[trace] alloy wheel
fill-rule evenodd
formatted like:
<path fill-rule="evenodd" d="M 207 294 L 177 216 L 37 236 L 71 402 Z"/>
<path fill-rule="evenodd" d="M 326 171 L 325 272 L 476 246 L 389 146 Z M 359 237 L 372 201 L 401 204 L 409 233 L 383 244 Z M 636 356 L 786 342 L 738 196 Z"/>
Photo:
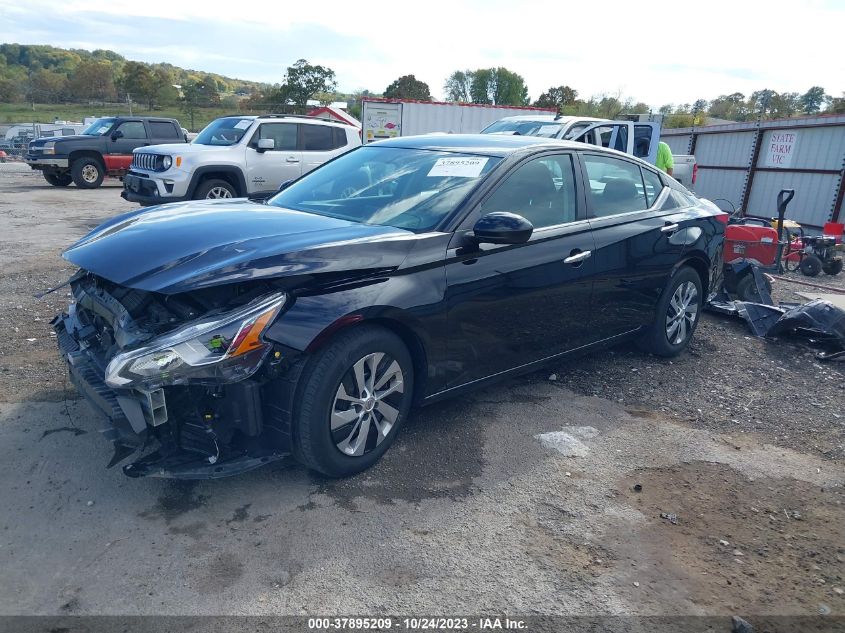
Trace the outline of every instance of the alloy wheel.
<path fill-rule="evenodd" d="M 99 176 L 99 171 L 96 165 L 88 164 L 83 167 L 81 171 L 81 175 L 84 181 L 88 183 L 94 183 L 98 180 Z"/>
<path fill-rule="evenodd" d="M 231 198 L 233 197 L 231 191 L 224 187 L 217 186 L 210 189 L 206 195 L 206 199 L 214 199 Z"/>
<path fill-rule="evenodd" d="M 330 419 L 332 440 L 338 450 L 348 456 L 359 457 L 371 451 L 386 439 L 396 424 L 404 396 L 404 377 L 399 363 L 387 353 L 371 353 L 358 360 L 344 375 L 338 387 L 332 407 Z"/>
<path fill-rule="evenodd" d="M 698 307 L 698 292 L 695 284 L 690 281 L 685 281 L 677 287 L 669 304 L 666 316 L 666 332 L 667 338 L 671 344 L 678 345 L 684 342 L 690 336 L 697 317 Z"/>

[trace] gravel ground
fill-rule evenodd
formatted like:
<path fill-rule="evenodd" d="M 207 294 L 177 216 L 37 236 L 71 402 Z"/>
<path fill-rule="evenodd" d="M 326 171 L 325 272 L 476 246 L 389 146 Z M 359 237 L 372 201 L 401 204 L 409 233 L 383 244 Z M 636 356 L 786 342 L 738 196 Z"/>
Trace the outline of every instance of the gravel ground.
<path fill-rule="evenodd" d="M 32 294 L 64 281 L 73 271 L 58 258 L 62 248 L 109 215 L 134 208 L 120 199 L 115 184 L 97 191 L 53 188 L 18 164 L 0 164 L 0 326 L 8 336 L 0 351 L 0 478 L 4 479 L 0 523 L 0 614 L 222 614 L 405 613 L 682 614 L 698 615 L 845 614 L 843 465 L 843 363 L 819 363 L 807 347 L 791 340 L 768 342 L 751 337 L 742 321 L 705 314 L 690 351 L 669 362 L 624 347 L 557 364 L 535 374 L 415 412 L 396 445 L 375 468 L 353 479 L 326 482 L 294 464 L 282 463 L 234 479 L 192 483 L 126 479 L 119 471 L 103 469 L 111 451 L 97 435 L 100 423 L 67 386 L 48 323 L 68 300 L 63 289 L 38 301 Z M 775 293 L 788 300 L 789 286 L 778 283 Z M 845 287 L 844 278 L 823 280 Z"/>

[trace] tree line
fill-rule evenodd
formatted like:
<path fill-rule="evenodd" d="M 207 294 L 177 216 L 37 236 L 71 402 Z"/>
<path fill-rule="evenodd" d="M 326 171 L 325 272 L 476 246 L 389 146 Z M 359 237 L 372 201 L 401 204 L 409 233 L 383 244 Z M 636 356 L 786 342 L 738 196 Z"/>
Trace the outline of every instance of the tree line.
<path fill-rule="evenodd" d="M 274 84 L 253 82 L 185 69 L 168 64 L 149 64 L 127 60 L 113 51 L 70 49 L 36 45 L 1 44 L 0 49 L 0 102 L 57 103 L 91 103 L 136 102 L 151 110 L 164 105 L 178 105 L 192 123 L 199 108 L 222 106 L 232 111 L 305 113 L 311 100 L 326 104 L 336 101 L 346 101 L 352 114 L 359 117 L 361 100 L 369 96 L 430 101 L 432 97 L 429 85 L 412 74 L 400 76 L 380 93 L 361 90 L 349 95 L 337 92 L 337 77 L 332 69 L 300 59 L 288 67 L 281 82 Z M 568 85 L 551 86 L 531 103 L 524 77 L 504 67 L 455 70 L 442 86 L 446 101 L 496 105 L 531 106 L 553 109 L 561 114 L 615 118 L 622 114 L 651 112 L 650 105 L 617 92 L 581 97 L 576 89 Z M 699 99 L 690 104 L 665 104 L 658 109 L 667 127 L 682 127 L 705 124 L 708 117 L 736 121 L 790 117 L 798 114 L 845 113 L 845 97 L 831 97 L 821 86 L 813 86 L 804 93 L 759 89 L 747 97 L 741 93 L 721 95 L 711 100 Z"/>

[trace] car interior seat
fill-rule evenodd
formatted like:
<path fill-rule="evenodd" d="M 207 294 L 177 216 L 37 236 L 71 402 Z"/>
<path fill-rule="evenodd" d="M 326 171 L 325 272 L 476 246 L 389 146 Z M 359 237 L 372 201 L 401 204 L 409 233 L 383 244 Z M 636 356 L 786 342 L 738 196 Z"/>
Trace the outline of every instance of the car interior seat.
<path fill-rule="evenodd" d="M 621 179 L 614 179 L 607 182 L 601 195 L 594 197 L 597 215 L 601 216 L 614 214 L 636 209 L 640 196 L 634 183 L 629 180 Z"/>

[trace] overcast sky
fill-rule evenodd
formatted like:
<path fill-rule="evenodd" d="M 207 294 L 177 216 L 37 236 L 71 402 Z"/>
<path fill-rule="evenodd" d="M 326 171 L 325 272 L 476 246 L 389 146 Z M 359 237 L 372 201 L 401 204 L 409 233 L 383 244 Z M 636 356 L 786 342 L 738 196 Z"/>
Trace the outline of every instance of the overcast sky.
<path fill-rule="evenodd" d="M 365 88 L 379 93 L 399 75 L 411 74 L 428 83 L 435 98 L 442 98 L 445 78 L 456 69 L 504 66 L 524 76 L 532 99 L 551 86 L 568 84 L 583 96 L 618 92 L 657 107 L 665 103 L 684 103 L 738 91 L 747 94 L 760 88 L 802 92 L 816 84 L 838 97 L 845 89 L 845 0 L 752 2 L 747 0 L 562 2 L 500 1 L 350 1 L 282 2 L 270 0 L 178 0 L 0 0 L 0 37 L 1 41 L 92 49 L 105 47 L 137 61 L 163 62 L 255 81 L 281 82 L 286 67 L 301 57 L 334 69 L 340 90 L 349 92 Z"/>

